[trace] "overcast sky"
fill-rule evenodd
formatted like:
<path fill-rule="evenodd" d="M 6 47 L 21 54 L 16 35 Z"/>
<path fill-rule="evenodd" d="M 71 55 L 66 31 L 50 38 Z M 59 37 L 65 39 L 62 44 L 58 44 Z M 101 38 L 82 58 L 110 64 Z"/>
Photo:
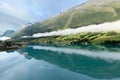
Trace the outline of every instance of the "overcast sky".
<path fill-rule="evenodd" d="M 8 29 L 18 29 L 24 24 L 28 22 L 34 22 L 32 23 L 36 22 L 46 19 L 54 15 L 59 13 L 72 7 L 82 3 L 88 0 L 0 0 L 0 19 L 1 17 L 0 22 L 1 22 L 0 25 L 0 32 L 2 32 Z M 4 17 L 3 15 L 4 13 Z M 5 20 L 2 20 L 3 19 Z"/>

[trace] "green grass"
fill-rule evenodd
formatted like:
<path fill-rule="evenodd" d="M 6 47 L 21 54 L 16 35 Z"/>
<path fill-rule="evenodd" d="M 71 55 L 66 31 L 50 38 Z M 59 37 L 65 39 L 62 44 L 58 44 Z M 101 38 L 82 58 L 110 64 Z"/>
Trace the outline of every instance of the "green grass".
<path fill-rule="evenodd" d="M 115 42 L 116 43 L 115 41 L 120 41 L 120 33 L 110 32 L 106 33 L 81 33 L 73 35 L 59 36 L 57 36 L 43 37 L 30 40 L 31 43 L 37 43 L 41 44 L 39 43 L 46 44 L 83 44 L 87 43 L 94 44 L 103 44 L 107 41 L 114 41 L 112 43 L 114 43 Z M 110 34 L 113 33 L 115 34 Z"/>
<path fill-rule="evenodd" d="M 120 41 L 120 35 L 116 35 L 112 36 L 106 36 L 98 38 L 92 41 L 92 43 L 97 44 L 104 43 L 106 41 Z"/>

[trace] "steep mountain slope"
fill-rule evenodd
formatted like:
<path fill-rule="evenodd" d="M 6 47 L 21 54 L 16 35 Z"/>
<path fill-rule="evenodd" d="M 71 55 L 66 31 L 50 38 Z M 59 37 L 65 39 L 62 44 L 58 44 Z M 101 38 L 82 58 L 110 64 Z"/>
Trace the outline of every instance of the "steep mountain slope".
<path fill-rule="evenodd" d="M 98 24 L 102 23 L 115 21 L 120 20 L 120 0 L 91 0 L 87 1 L 87 2 L 72 8 L 51 18 L 49 18 L 49 19 L 42 22 L 39 22 L 20 30 L 14 34 L 13 38 L 19 38 L 23 36 L 30 36 L 36 33 L 48 32 L 61 29 L 72 28 L 76 28 L 89 25 L 94 24 Z"/>

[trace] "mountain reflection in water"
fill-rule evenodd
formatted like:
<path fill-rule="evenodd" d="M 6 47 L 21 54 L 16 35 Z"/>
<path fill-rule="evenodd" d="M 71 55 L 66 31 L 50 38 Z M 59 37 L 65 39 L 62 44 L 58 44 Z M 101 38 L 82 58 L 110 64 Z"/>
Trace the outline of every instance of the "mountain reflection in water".
<path fill-rule="evenodd" d="M 34 59 L 38 60 L 42 60 L 49 63 L 57 66 L 61 68 L 66 69 L 70 71 L 86 75 L 86 76 L 90 76 L 91 78 L 100 79 L 113 79 L 120 78 L 120 49 L 119 51 L 120 47 L 118 46 L 102 46 L 94 45 L 96 46 L 90 45 L 86 46 L 84 45 L 72 46 L 74 45 L 68 46 L 44 46 L 36 45 L 32 45 L 22 49 L 18 50 L 19 53 L 23 55 L 28 59 L 34 58 Z"/>

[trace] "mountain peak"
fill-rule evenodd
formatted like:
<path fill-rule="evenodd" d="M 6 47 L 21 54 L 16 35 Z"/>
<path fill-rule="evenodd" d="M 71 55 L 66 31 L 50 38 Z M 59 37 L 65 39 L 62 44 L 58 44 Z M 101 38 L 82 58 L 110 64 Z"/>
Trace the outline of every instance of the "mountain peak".
<path fill-rule="evenodd" d="M 11 37 L 15 31 L 13 30 L 9 30 L 5 31 L 2 35 L 2 36 Z"/>
<path fill-rule="evenodd" d="M 88 2 L 99 3 L 109 2 L 116 1 L 120 1 L 120 0 L 88 0 Z"/>
<path fill-rule="evenodd" d="M 90 1 L 94 2 L 92 1 L 97 2 L 101 2 L 105 0 L 88 0 Z"/>
<path fill-rule="evenodd" d="M 102 4 L 106 1 L 104 0 L 88 0 L 88 3 L 91 4 Z"/>
<path fill-rule="evenodd" d="M 86 6 L 87 5 L 88 6 L 95 5 L 100 6 L 98 5 L 103 5 L 101 6 L 108 4 L 112 4 L 119 3 L 120 1 L 120 0 L 88 0 L 86 3 L 86 5 L 83 5 Z"/>

